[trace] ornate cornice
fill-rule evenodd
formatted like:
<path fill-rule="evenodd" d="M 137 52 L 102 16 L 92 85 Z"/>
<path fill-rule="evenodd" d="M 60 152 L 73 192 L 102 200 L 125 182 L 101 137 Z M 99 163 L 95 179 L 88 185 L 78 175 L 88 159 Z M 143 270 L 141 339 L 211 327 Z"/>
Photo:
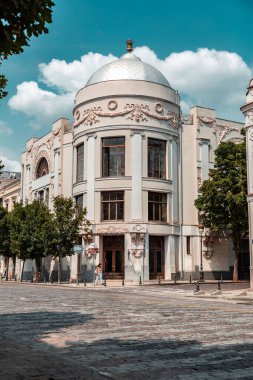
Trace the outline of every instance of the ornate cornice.
<path fill-rule="evenodd" d="M 218 144 L 221 143 L 222 140 L 233 131 L 239 133 L 239 130 L 236 128 L 232 127 L 228 125 L 218 125 L 215 118 L 213 118 L 206 116 L 198 116 L 197 119 L 197 127 L 199 131 L 200 127 L 204 125 L 209 127 L 213 129 L 213 131 L 216 135 L 217 136 Z M 231 138 L 230 142 L 232 140 Z"/>
<path fill-rule="evenodd" d="M 80 111 L 78 110 L 74 113 L 75 120 L 73 124 L 74 128 L 79 126 L 80 124 L 87 125 L 91 126 L 95 124 L 100 123 L 100 119 L 106 117 L 114 118 L 115 117 L 125 117 L 125 119 L 131 120 L 137 122 L 148 122 L 148 118 L 152 118 L 154 119 L 168 122 L 173 128 L 178 128 L 178 118 L 177 114 L 171 111 L 165 110 L 163 106 L 159 103 L 154 103 L 154 109 L 156 113 L 150 111 L 149 105 L 131 103 L 133 104 L 126 103 L 122 110 L 116 111 L 118 107 L 118 102 L 115 100 L 109 100 L 107 107 L 109 111 L 105 111 L 99 106 L 95 106 L 84 110 L 81 118 Z"/>

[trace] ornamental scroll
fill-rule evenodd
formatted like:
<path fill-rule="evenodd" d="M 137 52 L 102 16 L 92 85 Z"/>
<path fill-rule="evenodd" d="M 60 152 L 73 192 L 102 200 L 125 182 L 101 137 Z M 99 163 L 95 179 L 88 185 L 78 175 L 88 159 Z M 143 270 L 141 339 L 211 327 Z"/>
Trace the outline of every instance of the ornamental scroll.
<path fill-rule="evenodd" d="M 74 113 L 75 119 L 73 126 L 77 127 L 81 124 L 87 125 L 91 126 L 100 122 L 100 118 L 107 117 L 113 118 L 116 117 L 125 117 L 125 119 L 131 120 L 137 122 L 147 122 L 149 117 L 158 120 L 165 121 L 174 128 L 178 128 L 178 117 L 176 113 L 171 111 L 166 111 L 160 103 L 156 103 L 154 106 L 155 113 L 151 111 L 149 105 L 129 103 L 126 103 L 122 110 L 116 111 L 118 107 L 118 102 L 115 100 L 109 100 L 107 107 L 109 111 L 105 111 L 99 106 L 95 106 L 84 110 L 81 118 L 79 109 Z"/>

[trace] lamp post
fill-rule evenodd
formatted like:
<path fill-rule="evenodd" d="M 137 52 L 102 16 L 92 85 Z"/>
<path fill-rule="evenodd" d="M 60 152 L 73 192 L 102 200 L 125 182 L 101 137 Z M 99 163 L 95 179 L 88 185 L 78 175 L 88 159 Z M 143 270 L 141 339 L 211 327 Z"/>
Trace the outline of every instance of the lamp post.
<path fill-rule="evenodd" d="M 204 282 L 204 278 L 203 265 L 202 246 L 202 241 L 204 229 L 204 225 L 200 223 L 198 226 L 199 233 L 200 237 L 200 271 L 199 269 L 200 275 L 200 282 Z"/>

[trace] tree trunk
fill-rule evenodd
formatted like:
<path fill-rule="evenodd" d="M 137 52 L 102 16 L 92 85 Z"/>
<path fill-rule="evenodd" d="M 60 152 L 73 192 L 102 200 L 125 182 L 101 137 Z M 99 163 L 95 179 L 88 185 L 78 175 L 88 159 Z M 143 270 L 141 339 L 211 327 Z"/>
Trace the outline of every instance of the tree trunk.
<path fill-rule="evenodd" d="M 7 257 L 6 260 L 6 266 L 5 270 L 6 276 L 6 281 L 8 281 L 8 277 L 9 265 L 9 257 Z"/>
<path fill-rule="evenodd" d="M 24 267 L 25 265 L 25 260 L 23 260 L 23 263 L 22 268 L 20 281 L 22 282 L 23 278 Z"/>
<path fill-rule="evenodd" d="M 15 274 L 16 270 L 16 256 L 13 256 L 12 261 L 13 259 L 13 271 L 12 276 L 16 282 L 16 272 Z"/>
<path fill-rule="evenodd" d="M 234 282 L 238 282 L 238 264 L 239 260 L 238 253 L 235 253 L 234 262 L 233 276 L 233 280 Z"/>
<path fill-rule="evenodd" d="M 35 271 L 35 282 L 39 282 L 40 280 L 40 274 L 41 264 L 41 260 L 40 258 L 36 258 L 35 261 L 36 270 Z"/>
<path fill-rule="evenodd" d="M 58 283 L 61 283 L 61 278 L 62 266 L 61 257 L 58 257 Z"/>
<path fill-rule="evenodd" d="M 238 282 L 238 271 L 239 257 L 241 250 L 241 237 L 240 230 L 239 232 L 238 230 L 234 232 L 233 237 L 233 243 L 235 256 L 234 259 L 233 280 L 234 282 Z"/>

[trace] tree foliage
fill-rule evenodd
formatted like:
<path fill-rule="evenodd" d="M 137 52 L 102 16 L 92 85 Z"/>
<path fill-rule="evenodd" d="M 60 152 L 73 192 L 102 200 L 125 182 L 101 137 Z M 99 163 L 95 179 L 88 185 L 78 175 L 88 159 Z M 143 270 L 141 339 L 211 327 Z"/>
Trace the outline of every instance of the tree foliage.
<path fill-rule="evenodd" d="M 50 252 L 48 236 L 53 229 L 53 220 L 52 215 L 47 207 L 38 201 L 34 201 L 30 204 L 23 205 L 21 204 L 16 204 L 13 211 L 10 214 L 11 225 L 10 238 L 11 251 L 16 254 L 21 259 L 25 261 L 29 259 L 33 260 L 34 259 L 36 263 L 36 273 L 40 271 L 40 263 L 42 258 L 46 256 Z"/>
<path fill-rule="evenodd" d="M 2 160 L 0 160 L 0 176 L 2 174 L 2 170 L 4 167 L 3 162 L 2 164 Z M 1 92 L 1 87 L 0 90 Z M 1 85 L 0 84 L 0 86 L 1 86 Z"/>
<path fill-rule="evenodd" d="M 90 228 L 90 224 L 86 217 L 86 209 L 80 210 L 74 202 L 72 198 L 67 198 L 60 196 L 54 197 L 54 211 L 53 215 L 54 223 L 54 232 L 51 233 L 54 237 L 52 242 L 51 249 L 54 253 L 54 257 L 59 257 L 58 279 L 59 283 L 61 279 L 61 258 L 74 254 L 73 246 L 78 243 L 79 236 L 83 236 L 86 243 L 92 241 L 92 232 Z"/>
<path fill-rule="evenodd" d="M 12 253 L 10 249 L 10 224 L 9 217 L 7 209 L 1 206 L 0 207 L 0 254 L 6 257 L 11 257 Z"/>
<path fill-rule="evenodd" d="M 49 0 L 10 0 L 6 1 L 0 1 L 0 60 L 6 60 L 10 55 L 19 54 L 23 52 L 25 46 L 28 46 L 32 36 L 37 37 L 43 33 L 49 33 L 45 23 L 52 23 L 52 8 L 54 5 L 53 1 Z M 0 99 L 8 94 L 3 90 L 7 83 L 6 79 L 2 74 L 0 77 Z"/>
<path fill-rule="evenodd" d="M 241 243 L 248 233 L 248 226 L 247 191 L 247 187 L 246 152 L 245 143 L 237 144 L 230 142 L 224 142 L 219 145 L 215 152 L 215 160 L 214 169 L 210 170 L 209 175 L 209 180 L 204 181 L 200 190 L 201 196 L 194 202 L 202 217 L 204 225 L 214 231 L 224 231 L 230 234 L 232 238 L 235 255 L 234 266 L 234 281 L 238 281 L 238 258 L 241 251 Z"/>

